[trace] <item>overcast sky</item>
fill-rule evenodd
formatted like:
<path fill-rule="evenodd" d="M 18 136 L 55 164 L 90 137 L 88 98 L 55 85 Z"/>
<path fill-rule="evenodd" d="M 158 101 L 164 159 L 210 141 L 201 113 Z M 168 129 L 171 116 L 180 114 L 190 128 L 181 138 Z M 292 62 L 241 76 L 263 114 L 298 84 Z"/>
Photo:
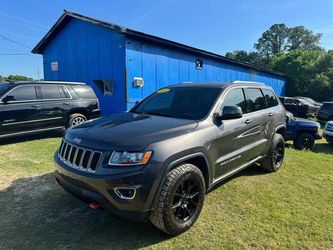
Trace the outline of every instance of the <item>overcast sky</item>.
<path fill-rule="evenodd" d="M 38 55 L 33 55 L 29 52 L 45 34 L 61 15 L 65 9 L 114 23 L 144 32 L 224 55 L 228 51 L 240 49 L 253 50 L 253 44 L 265 30 L 275 23 L 285 23 L 289 26 L 303 25 L 317 32 L 323 33 L 322 46 L 327 49 L 333 49 L 333 0 L 327 0 L 232 0 L 206 0 L 202 1 L 188 0 L 156 0 L 152 1 L 144 0 L 137 1 L 129 0 L 112 1 L 108 0 L 76 0 L 72 1 L 64 0 L 9 0 L 0 2 L 0 75 L 20 74 L 36 78 L 43 78 L 42 56 Z"/>

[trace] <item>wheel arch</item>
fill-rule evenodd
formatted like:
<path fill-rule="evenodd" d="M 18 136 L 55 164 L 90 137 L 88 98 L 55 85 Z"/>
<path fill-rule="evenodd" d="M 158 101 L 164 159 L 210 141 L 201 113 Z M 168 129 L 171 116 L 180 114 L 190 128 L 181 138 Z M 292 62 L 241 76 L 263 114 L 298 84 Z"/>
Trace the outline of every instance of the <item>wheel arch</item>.
<path fill-rule="evenodd" d="M 84 115 L 89 121 L 89 114 L 87 110 L 83 108 L 74 108 L 68 111 L 67 120 L 69 119 L 70 115 L 77 113 Z"/>
<path fill-rule="evenodd" d="M 211 179 L 211 172 L 209 162 L 207 158 L 204 153 L 198 152 L 199 153 L 194 153 L 180 158 L 174 161 L 169 164 L 167 169 L 166 174 L 170 171 L 175 168 L 180 164 L 183 163 L 187 163 L 192 164 L 199 168 L 199 169 L 202 173 L 204 177 L 206 190 L 208 190 L 210 185 Z"/>

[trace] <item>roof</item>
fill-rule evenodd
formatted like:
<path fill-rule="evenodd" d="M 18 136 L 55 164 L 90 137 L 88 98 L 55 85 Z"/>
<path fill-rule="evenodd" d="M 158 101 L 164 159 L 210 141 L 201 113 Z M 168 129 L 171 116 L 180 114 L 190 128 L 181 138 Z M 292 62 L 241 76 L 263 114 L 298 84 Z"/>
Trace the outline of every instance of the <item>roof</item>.
<path fill-rule="evenodd" d="M 266 87 L 271 88 L 263 83 L 258 82 L 242 81 L 233 81 L 231 82 L 185 82 L 169 86 L 170 87 L 196 87 L 201 88 L 225 88 L 231 86 L 238 86 L 257 87 Z M 164 87 L 167 88 L 169 87 Z"/>
<path fill-rule="evenodd" d="M 20 81 L 16 82 L 7 82 L 8 85 L 16 85 L 33 84 L 56 84 L 73 85 L 86 85 L 86 83 L 78 82 L 72 82 L 56 81 Z"/>
<path fill-rule="evenodd" d="M 155 36 L 131 29 L 118 25 L 108 22 L 85 16 L 77 13 L 64 10 L 63 14 L 51 28 L 45 36 L 41 40 L 32 50 L 32 53 L 38 54 L 42 54 L 44 49 L 47 45 L 60 30 L 71 20 L 75 18 L 84 21 L 109 28 L 118 31 L 126 36 L 160 44 L 169 47 L 178 49 L 192 53 L 194 53 L 200 56 L 204 56 L 219 60 L 236 65 L 245 67 L 264 72 L 269 73 L 280 76 L 287 76 L 287 74 L 269 69 L 249 63 L 238 60 L 233 59 L 214 53 L 200 49 L 176 42 Z"/>

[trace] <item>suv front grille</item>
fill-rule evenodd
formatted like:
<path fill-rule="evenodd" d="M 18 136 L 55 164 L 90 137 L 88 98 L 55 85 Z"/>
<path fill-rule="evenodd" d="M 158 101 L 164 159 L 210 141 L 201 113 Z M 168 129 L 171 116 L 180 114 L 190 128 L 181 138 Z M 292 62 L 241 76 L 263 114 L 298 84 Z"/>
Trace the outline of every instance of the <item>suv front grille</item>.
<path fill-rule="evenodd" d="M 79 170 L 84 171 L 90 172 L 94 173 L 96 170 L 99 164 L 100 160 L 102 156 L 102 153 L 97 151 L 86 149 L 67 142 L 63 140 L 58 151 L 58 156 L 61 161 L 66 165 Z"/>

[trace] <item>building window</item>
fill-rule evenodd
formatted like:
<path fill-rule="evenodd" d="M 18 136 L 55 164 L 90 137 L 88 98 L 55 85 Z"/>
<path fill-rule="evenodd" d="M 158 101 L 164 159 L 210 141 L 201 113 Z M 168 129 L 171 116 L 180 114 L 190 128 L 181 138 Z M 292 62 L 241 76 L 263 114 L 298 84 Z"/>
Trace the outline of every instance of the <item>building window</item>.
<path fill-rule="evenodd" d="M 201 59 L 196 59 L 196 69 L 202 69 L 203 67 L 203 60 Z"/>
<path fill-rule="evenodd" d="M 113 84 L 112 80 L 94 80 L 94 82 L 100 90 L 104 95 L 112 95 L 113 93 Z"/>

